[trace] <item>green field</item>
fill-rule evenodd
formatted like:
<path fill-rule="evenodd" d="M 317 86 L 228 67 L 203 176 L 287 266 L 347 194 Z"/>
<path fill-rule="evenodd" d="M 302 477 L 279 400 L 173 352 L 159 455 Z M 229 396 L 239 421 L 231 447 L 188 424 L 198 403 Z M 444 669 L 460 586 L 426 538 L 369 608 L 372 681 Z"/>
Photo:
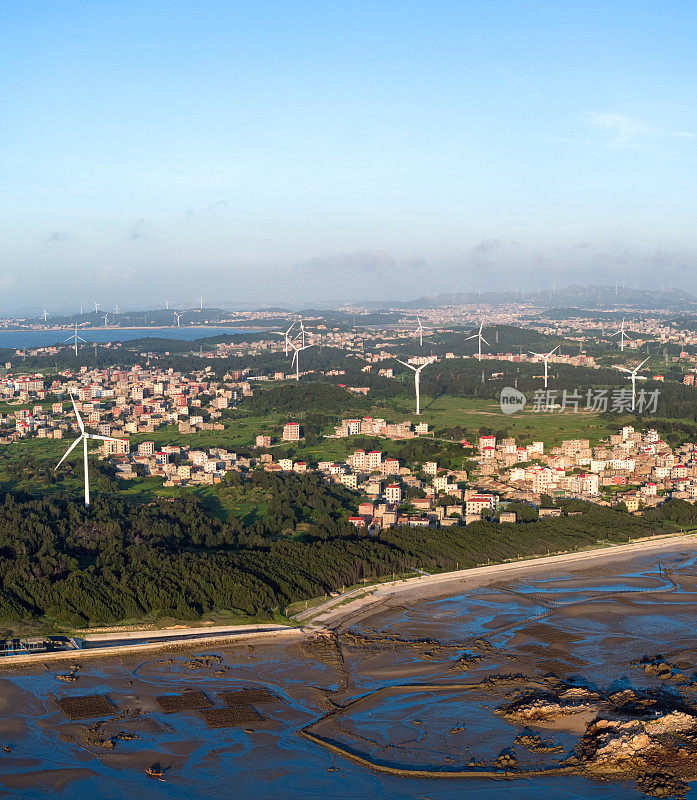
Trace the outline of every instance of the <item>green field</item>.
<path fill-rule="evenodd" d="M 465 399 L 449 396 L 432 398 L 425 396 L 421 418 L 416 418 L 412 400 L 403 397 L 393 398 L 384 406 L 368 406 L 363 399 L 350 404 L 342 417 L 377 416 L 392 422 L 407 420 L 427 422 L 436 432 L 459 427 L 474 444 L 481 428 L 515 437 L 522 445 L 541 439 L 548 449 L 569 438 L 588 438 L 594 445 L 616 431 L 621 422 L 607 421 L 593 412 L 537 413 L 526 411 L 511 415 L 502 414 L 497 401 Z M 224 430 L 180 434 L 177 426 L 167 426 L 152 433 L 132 435 L 130 441 L 134 450 L 141 441 L 154 441 L 158 445 L 182 445 L 205 450 L 218 446 L 236 452 L 250 448 L 259 432 L 269 434 L 277 440 L 271 449 L 275 458 L 288 457 L 313 464 L 322 461 L 342 461 L 360 445 L 356 437 L 340 439 L 328 438 L 338 418 L 327 414 L 327 422 L 320 428 L 314 425 L 311 443 L 304 441 L 290 443 L 280 441 L 282 426 L 290 418 L 302 421 L 306 414 L 316 413 L 316 409 L 297 409 L 292 415 L 280 411 L 262 415 L 248 412 L 242 403 L 239 410 L 223 412 Z M 67 464 L 55 471 L 55 466 L 72 441 L 70 436 L 62 440 L 44 439 L 28 439 L 0 448 L 0 488 L 26 491 L 35 495 L 65 491 L 77 496 L 83 492 L 83 476 L 79 450 L 74 451 Z M 190 492 L 198 496 L 211 513 L 221 518 L 233 515 L 250 524 L 265 515 L 266 499 L 214 486 L 188 487 L 164 487 L 162 478 L 139 478 L 118 483 L 120 495 L 134 502 L 147 502 L 158 497 L 176 497 L 182 492 Z M 416 441 L 429 448 L 435 461 L 447 452 L 453 466 L 463 466 L 467 459 L 466 453 L 436 435 L 433 439 Z M 98 448 L 93 448 L 90 458 L 93 493 L 114 490 L 97 466 Z M 374 444 L 385 454 L 403 458 L 402 451 L 408 452 L 409 442 L 380 439 Z"/>

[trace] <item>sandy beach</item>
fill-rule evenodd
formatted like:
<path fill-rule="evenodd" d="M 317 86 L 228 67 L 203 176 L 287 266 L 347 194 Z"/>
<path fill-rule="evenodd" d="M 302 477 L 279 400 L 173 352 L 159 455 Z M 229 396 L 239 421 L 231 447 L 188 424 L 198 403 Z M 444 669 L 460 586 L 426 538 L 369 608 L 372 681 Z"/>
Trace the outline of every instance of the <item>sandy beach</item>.
<path fill-rule="evenodd" d="M 624 560 L 638 554 L 669 552 L 676 549 L 697 549 L 697 534 L 651 537 L 625 544 L 491 565 L 432 575 L 424 575 L 355 589 L 295 615 L 294 619 L 310 628 L 335 627 L 383 610 L 396 603 L 406 603 L 450 594 L 501 580 L 506 580 L 542 571 L 572 569 L 588 564 L 603 566 Z"/>

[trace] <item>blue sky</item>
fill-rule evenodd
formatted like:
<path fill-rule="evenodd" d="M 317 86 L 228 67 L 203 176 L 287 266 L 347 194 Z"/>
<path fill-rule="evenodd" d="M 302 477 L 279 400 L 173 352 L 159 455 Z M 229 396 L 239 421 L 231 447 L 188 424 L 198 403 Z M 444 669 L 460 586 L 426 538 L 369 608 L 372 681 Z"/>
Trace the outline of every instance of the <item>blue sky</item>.
<path fill-rule="evenodd" d="M 4 3 L 0 40 L 0 269 L 1 309 L 36 303 L 63 307 L 93 300 L 136 308 L 168 299 L 184 304 L 203 294 L 207 301 L 291 301 L 407 297 L 461 288 L 535 287 L 622 279 L 648 287 L 668 283 L 697 291 L 696 175 L 697 125 L 695 40 L 697 9 L 694 3 L 612 2 L 225 2 L 34 2 Z"/>

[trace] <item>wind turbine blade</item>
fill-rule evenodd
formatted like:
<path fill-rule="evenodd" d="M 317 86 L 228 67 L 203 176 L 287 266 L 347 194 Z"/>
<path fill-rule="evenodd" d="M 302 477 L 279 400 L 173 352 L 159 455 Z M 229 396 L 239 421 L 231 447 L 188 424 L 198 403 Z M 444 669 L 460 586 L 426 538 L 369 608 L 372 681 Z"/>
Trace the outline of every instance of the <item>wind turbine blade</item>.
<path fill-rule="evenodd" d="M 560 346 L 561 345 L 558 345 L 550 351 L 547 355 L 548 359 Z"/>
<path fill-rule="evenodd" d="M 616 367 L 618 370 L 624 372 L 628 374 L 632 374 L 632 370 L 626 369 L 628 368 L 620 367 Z"/>
<path fill-rule="evenodd" d="M 71 393 L 70 396 L 74 411 L 76 415 L 79 427 L 84 436 L 85 431 L 83 422 L 77 408 L 74 398 Z"/>
<path fill-rule="evenodd" d="M 478 334 L 474 334 L 465 338 L 464 341 L 465 341 L 478 338 Z"/>
<path fill-rule="evenodd" d="M 417 368 L 412 365 L 402 361 L 400 359 L 396 359 L 398 362 L 408 368 L 412 369 L 414 371 L 418 371 L 415 369 Z"/>
<path fill-rule="evenodd" d="M 530 353 L 531 354 L 541 358 L 544 357 L 543 354 L 538 353 L 533 351 L 529 351 Z"/>
<path fill-rule="evenodd" d="M 65 453 L 64 455 L 55 467 L 56 471 L 66 459 L 72 451 L 82 440 L 83 436 L 77 438 Z"/>
<path fill-rule="evenodd" d="M 649 361 L 650 357 L 647 357 L 639 366 L 635 368 L 635 371 L 638 371 L 645 364 Z"/>
<path fill-rule="evenodd" d="M 489 342 L 482 336 L 480 336 L 482 342 L 484 342 L 487 346 L 491 346 Z"/>
<path fill-rule="evenodd" d="M 89 439 L 94 439 L 106 441 L 116 441 L 114 442 L 123 441 L 127 441 L 124 439 L 119 439 L 112 437 L 110 437 L 88 433 L 84 435 Z"/>

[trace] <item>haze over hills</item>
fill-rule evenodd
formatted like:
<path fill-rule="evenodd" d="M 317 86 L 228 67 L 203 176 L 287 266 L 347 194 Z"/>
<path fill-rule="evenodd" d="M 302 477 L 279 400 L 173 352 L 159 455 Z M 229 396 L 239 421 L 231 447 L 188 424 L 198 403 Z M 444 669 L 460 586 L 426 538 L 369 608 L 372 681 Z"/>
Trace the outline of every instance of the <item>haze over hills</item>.
<path fill-rule="evenodd" d="M 414 300 L 392 303 L 393 307 L 404 308 L 432 308 L 479 303 L 492 305 L 527 302 L 535 306 L 558 308 L 562 307 L 596 309 L 632 308 L 639 309 L 680 308 L 684 310 L 697 307 L 697 297 L 685 291 L 678 289 L 655 290 L 626 287 L 615 285 L 597 286 L 573 284 L 561 289 L 541 289 L 533 291 L 485 292 L 455 292 L 422 297 Z"/>
<path fill-rule="evenodd" d="M 98 311 L 46 313 L 46 319 L 34 309 L 24 314 L 6 315 L 5 319 L 31 325 L 62 326 L 99 327 L 107 327 L 167 327 L 205 325 L 247 325 L 258 315 L 254 323 L 265 327 L 281 324 L 290 317 L 300 315 L 304 318 L 322 316 L 327 323 L 345 324 L 360 315 L 360 324 L 396 323 L 404 310 L 437 309 L 470 305 L 507 306 L 527 306 L 534 309 L 576 312 L 594 310 L 606 313 L 630 311 L 651 311 L 662 310 L 683 313 L 697 312 L 697 297 L 681 289 L 652 290 L 610 285 L 601 286 L 573 284 L 560 289 L 539 289 L 534 291 L 482 292 L 453 292 L 401 301 L 375 301 L 345 304 L 340 306 L 309 307 L 305 304 L 289 304 L 285 307 L 243 304 L 239 306 L 223 303 L 201 308 L 187 308 L 177 307 L 115 311 L 102 309 Z"/>

